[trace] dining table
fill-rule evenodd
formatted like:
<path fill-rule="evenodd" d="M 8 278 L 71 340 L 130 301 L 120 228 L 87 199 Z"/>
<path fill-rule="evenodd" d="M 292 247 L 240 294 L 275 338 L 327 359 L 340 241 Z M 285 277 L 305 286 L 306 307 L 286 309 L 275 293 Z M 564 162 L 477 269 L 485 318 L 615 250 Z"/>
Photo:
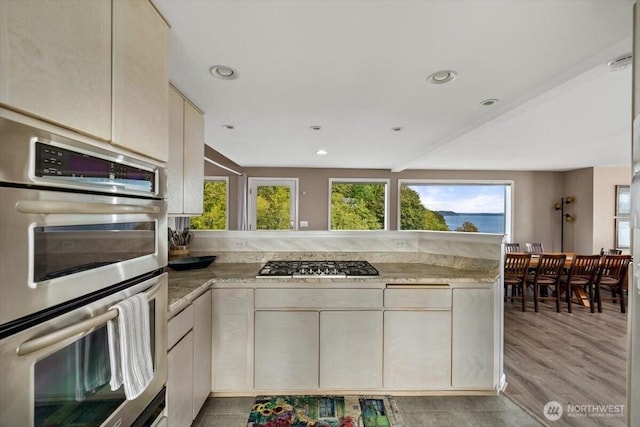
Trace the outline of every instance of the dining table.
<path fill-rule="evenodd" d="M 573 259 L 576 254 L 575 252 L 544 252 L 544 254 L 555 255 L 564 254 L 566 257 L 564 265 L 564 271 L 567 272 L 571 267 Z M 590 300 L 587 294 L 584 289 L 580 288 L 575 288 L 575 293 L 577 297 L 580 304 L 586 307 L 590 307 Z M 529 266 L 530 272 L 535 272 L 538 265 L 541 254 L 537 253 L 532 255 L 531 260 Z M 561 291 L 563 293 L 566 291 L 562 288 Z"/>

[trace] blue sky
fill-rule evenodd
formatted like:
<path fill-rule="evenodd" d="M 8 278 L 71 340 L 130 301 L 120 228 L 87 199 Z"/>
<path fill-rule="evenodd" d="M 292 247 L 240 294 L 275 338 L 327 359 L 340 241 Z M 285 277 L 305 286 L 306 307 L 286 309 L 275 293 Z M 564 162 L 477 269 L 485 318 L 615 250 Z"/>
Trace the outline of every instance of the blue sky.
<path fill-rule="evenodd" d="M 410 185 L 409 187 L 418 192 L 423 205 L 431 210 L 447 210 L 459 213 L 504 213 L 504 185 L 458 185 L 444 184 L 442 185 L 426 184 L 424 185 Z"/>

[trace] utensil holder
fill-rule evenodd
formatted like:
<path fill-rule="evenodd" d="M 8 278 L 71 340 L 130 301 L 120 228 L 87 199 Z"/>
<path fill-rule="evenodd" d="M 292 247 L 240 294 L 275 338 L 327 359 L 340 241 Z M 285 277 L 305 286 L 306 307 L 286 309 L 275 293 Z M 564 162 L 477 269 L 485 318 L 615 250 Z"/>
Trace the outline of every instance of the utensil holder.
<path fill-rule="evenodd" d="M 190 249 L 189 245 L 177 245 L 175 246 L 170 246 L 169 249 L 169 256 L 173 257 L 188 256 L 190 253 Z"/>

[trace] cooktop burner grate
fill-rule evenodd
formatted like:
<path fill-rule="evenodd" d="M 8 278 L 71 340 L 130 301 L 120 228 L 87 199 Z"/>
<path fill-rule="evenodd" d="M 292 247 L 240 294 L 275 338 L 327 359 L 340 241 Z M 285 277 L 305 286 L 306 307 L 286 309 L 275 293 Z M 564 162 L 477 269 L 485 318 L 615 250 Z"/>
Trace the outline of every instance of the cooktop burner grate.
<path fill-rule="evenodd" d="M 321 277 L 346 278 L 379 276 L 379 272 L 371 264 L 366 261 L 268 261 L 260 270 L 257 277 Z"/>

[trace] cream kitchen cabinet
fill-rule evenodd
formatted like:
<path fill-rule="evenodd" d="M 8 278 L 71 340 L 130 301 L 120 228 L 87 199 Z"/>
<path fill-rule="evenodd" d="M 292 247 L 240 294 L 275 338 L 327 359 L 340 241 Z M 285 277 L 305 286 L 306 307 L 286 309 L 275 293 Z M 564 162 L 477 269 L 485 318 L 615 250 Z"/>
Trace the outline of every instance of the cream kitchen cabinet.
<path fill-rule="evenodd" d="M 194 371 L 193 394 L 193 409 L 192 420 L 196 417 L 212 390 L 211 380 L 212 376 L 212 299 L 212 291 L 209 290 L 195 300 L 192 304 L 194 308 L 194 325 L 193 329 L 194 339 L 194 346 L 193 361 Z"/>
<path fill-rule="evenodd" d="M 452 384 L 453 388 L 472 389 L 494 389 L 496 386 L 494 362 L 495 346 L 494 333 L 494 289 L 485 287 L 476 289 L 470 288 L 459 288 L 453 290 L 452 331 Z"/>
<path fill-rule="evenodd" d="M 174 88 L 169 87 L 169 160 L 167 166 L 168 210 L 169 214 L 180 215 L 200 215 L 203 211 L 204 145 L 204 118 L 201 112 L 196 108 Z"/>
<path fill-rule="evenodd" d="M 38 1 L 0 1 L 0 104 L 15 110 L 107 141 L 111 139 L 111 0 L 76 1 L 42 0 Z"/>
<path fill-rule="evenodd" d="M 381 310 L 375 311 L 320 311 L 320 372 L 319 381 L 321 389 L 335 389 L 348 390 L 365 389 L 369 390 L 382 388 L 383 342 L 383 314 Z"/>
<path fill-rule="evenodd" d="M 168 158 L 168 26 L 149 0 L 111 1 L 107 0 L 73 1 L 42 0 L 38 1 L 0 1 L 0 104 L 14 110 L 111 143 L 122 148 L 165 162 Z"/>
<path fill-rule="evenodd" d="M 168 366 L 167 389 L 167 408 L 168 426 L 190 426 L 211 391 L 212 325 L 212 294 L 210 290 L 200 296 L 168 322 Z"/>
<path fill-rule="evenodd" d="M 260 390 L 312 390 L 318 388 L 319 345 L 319 313 L 315 311 L 256 311 L 255 316 L 255 389 Z"/>
<path fill-rule="evenodd" d="M 316 390 L 320 389 L 363 390 L 379 389 L 382 385 L 382 306 L 383 298 L 382 289 L 351 289 L 347 288 L 317 289 L 256 289 L 255 294 L 255 389 L 260 390 Z"/>
<path fill-rule="evenodd" d="M 113 57 L 112 61 L 113 73 L 112 91 L 113 95 L 112 143 L 119 146 L 164 162 L 168 161 L 169 109 L 168 84 L 169 80 L 168 25 L 148 0 L 139 0 L 119 1 L 112 2 L 113 10 Z"/>
<path fill-rule="evenodd" d="M 385 289 L 384 338 L 384 388 L 399 390 L 434 390 L 450 389 L 451 382 L 451 288 L 417 288 L 408 286 L 407 288 L 397 287 Z"/>
<path fill-rule="evenodd" d="M 247 391 L 253 389 L 254 327 L 254 290 L 249 288 L 227 289 L 212 289 L 213 311 L 213 327 L 212 388 L 214 392 L 224 392 Z"/>

